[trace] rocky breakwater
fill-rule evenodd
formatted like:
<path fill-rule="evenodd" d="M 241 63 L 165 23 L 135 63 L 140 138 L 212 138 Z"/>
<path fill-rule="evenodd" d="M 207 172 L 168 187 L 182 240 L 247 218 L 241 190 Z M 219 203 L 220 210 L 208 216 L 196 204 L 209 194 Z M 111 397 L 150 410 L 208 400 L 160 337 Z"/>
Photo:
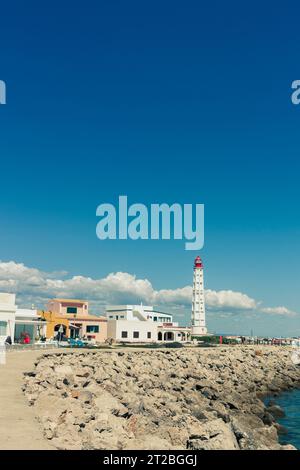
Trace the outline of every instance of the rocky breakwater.
<path fill-rule="evenodd" d="M 220 449 L 236 450 L 245 449 L 293 449 L 292 445 L 282 446 L 278 443 L 278 426 L 272 413 L 266 409 L 261 399 L 266 394 L 279 392 L 299 385 L 300 371 L 291 361 L 289 349 L 263 346 L 259 351 L 254 347 L 222 347 L 214 349 L 144 350 L 59 353 L 42 355 L 35 366 L 35 370 L 25 375 L 24 391 L 43 426 L 45 435 L 57 449 L 195 449 L 203 450 Z"/>

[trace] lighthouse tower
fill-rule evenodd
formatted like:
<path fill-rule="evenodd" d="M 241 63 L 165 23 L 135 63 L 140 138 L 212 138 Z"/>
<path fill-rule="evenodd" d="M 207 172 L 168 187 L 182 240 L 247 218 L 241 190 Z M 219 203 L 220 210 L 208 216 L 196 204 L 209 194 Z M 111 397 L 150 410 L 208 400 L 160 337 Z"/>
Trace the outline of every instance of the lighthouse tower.
<path fill-rule="evenodd" d="M 205 317 L 205 310 L 204 287 L 204 283 L 203 264 L 201 259 L 198 255 L 194 262 L 193 288 L 192 301 L 192 333 L 191 331 L 192 336 L 206 335 L 207 331 Z"/>

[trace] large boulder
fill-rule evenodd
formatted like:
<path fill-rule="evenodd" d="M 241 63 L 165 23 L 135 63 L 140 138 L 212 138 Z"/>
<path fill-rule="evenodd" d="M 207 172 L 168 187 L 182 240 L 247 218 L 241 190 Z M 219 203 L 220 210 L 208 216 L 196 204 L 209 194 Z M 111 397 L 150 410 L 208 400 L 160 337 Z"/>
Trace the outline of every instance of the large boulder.
<path fill-rule="evenodd" d="M 74 374 L 74 372 L 73 368 L 69 365 L 59 365 L 54 367 L 54 373 L 59 377 L 63 376 L 64 377 L 69 376 Z"/>
<path fill-rule="evenodd" d="M 234 434 L 230 425 L 225 423 L 222 419 L 216 419 L 211 421 L 210 421 L 203 425 L 201 431 L 197 435 L 193 435 L 189 437 L 187 444 L 187 449 L 200 450 L 238 450 L 239 448 L 236 438 Z"/>

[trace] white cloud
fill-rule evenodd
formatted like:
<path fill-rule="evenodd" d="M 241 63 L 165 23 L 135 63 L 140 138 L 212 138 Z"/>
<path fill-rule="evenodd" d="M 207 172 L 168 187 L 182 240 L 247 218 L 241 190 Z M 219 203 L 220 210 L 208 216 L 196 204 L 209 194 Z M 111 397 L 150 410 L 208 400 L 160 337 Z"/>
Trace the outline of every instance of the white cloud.
<path fill-rule="evenodd" d="M 30 268 L 21 263 L 0 261 L 0 291 L 15 292 L 17 296 L 17 301 L 20 306 L 29 306 L 33 303 L 42 309 L 49 299 L 54 297 L 81 298 L 89 300 L 94 313 L 103 313 L 106 304 L 141 303 L 159 306 L 173 310 L 174 314 L 191 309 L 192 287 L 188 286 L 180 288 L 155 290 L 151 282 L 147 279 L 138 279 L 135 275 L 124 272 L 109 273 L 106 277 L 99 279 L 77 275 L 69 278 L 66 272 L 57 272 L 47 273 L 34 268 Z M 205 293 L 207 310 L 226 314 L 248 312 L 258 312 L 281 315 L 290 315 L 294 313 L 285 307 L 265 308 L 260 308 L 260 303 L 243 293 L 230 290 L 222 290 L 218 291 L 207 289 Z"/>
<path fill-rule="evenodd" d="M 187 285 L 186 287 L 174 289 L 175 290 L 169 289 L 164 289 L 157 291 L 153 291 L 153 295 L 152 297 L 153 303 L 158 305 L 163 304 L 161 305 L 167 304 L 175 306 L 182 306 L 184 307 L 191 306 L 192 294 L 192 287 Z"/>
<path fill-rule="evenodd" d="M 283 306 L 279 306 L 277 307 L 270 307 L 262 308 L 261 310 L 263 313 L 270 314 L 288 316 L 295 316 L 296 314 L 297 313 Z"/>
<path fill-rule="evenodd" d="M 218 291 L 207 289 L 206 288 L 205 293 L 206 308 L 207 307 L 213 310 L 246 310 L 255 309 L 257 306 L 257 302 L 245 294 L 230 290 L 224 290 Z M 182 288 L 178 288 L 173 290 L 161 290 L 154 292 L 154 302 L 152 303 L 158 304 L 181 305 L 181 306 L 190 307 L 192 296 L 192 286 L 187 286 Z"/>
<path fill-rule="evenodd" d="M 255 300 L 243 293 L 230 290 L 224 290 L 218 291 L 210 290 L 206 290 L 206 305 L 212 309 L 221 310 L 231 309 L 240 310 L 245 310 L 254 309 L 257 307 L 257 303 Z"/>

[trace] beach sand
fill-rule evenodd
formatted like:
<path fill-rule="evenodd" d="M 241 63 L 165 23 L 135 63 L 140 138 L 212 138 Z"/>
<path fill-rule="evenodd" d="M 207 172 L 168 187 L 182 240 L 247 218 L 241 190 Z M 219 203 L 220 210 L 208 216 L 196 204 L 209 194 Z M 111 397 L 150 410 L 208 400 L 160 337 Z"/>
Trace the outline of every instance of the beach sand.
<path fill-rule="evenodd" d="M 6 365 L 0 365 L 0 450 L 49 450 L 54 448 L 43 436 L 43 431 L 35 416 L 33 408 L 28 406 L 28 402 L 22 390 L 24 380 L 23 373 L 34 369 L 34 363 L 41 354 L 41 351 L 13 351 L 6 354 Z"/>

